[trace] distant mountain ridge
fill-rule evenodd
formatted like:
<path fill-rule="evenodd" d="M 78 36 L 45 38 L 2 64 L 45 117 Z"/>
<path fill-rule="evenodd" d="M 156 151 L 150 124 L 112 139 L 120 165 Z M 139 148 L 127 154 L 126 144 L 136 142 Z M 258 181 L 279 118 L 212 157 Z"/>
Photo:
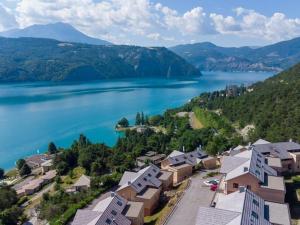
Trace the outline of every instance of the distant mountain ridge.
<path fill-rule="evenodd" d="M 273 71 L 277 72 L 288 68 L 300 62 L 300 38 L 296 38 L 291 40 L 285 41 L 262 47 L 220 47 L 209 42 L 198 43 L 194 44 L 180 45 L 168 48 L 191 63 L 201 70 L 208 71 Z"/>
<path fill-rule="evenodd" d="M 15 29 L 3 32 L 0 32 L 0 36 L 11 38 L 29 37 L 36 38 L 41 38 L 54 39 L 59 41 L 74 42 L 87 44 L 100 45 L 112 45 L 112 43 L 99 39 L 90 37 L 79 31 L 69 24 L 60 22 L 58 23 L 49 24 L 41 25 L 34 25 L 27 27 L 23 29 Z"/>
<path fill-rule="evenodd" d="M 202 75 L 200 71 L 179 56 L 165 48 L 161 47 L 149 48 L 133 46 L 103 45 L 92 45 L 76 43 L 64 42 L 48 39 L 26 38 L 0 38 L 0 82 L 46 81 L 82 81 L 106 79 L 136 77 L 166 77 L 164 78 L 174 77 L 189 78 Z"/>

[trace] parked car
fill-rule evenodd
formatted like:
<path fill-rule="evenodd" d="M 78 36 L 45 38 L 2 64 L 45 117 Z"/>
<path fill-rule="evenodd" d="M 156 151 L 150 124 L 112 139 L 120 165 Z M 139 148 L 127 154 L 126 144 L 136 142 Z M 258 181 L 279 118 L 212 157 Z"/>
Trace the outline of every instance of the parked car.
<path fill-rule="evenodd" d="M 217 179 L 211 179 L 213 180 L 208 180 L 204 181 L 204 184 L 207 186 L 218 185 L 220 181 Z"/>
<path fill-rule="evenodd" d="M 214 184 L 210 186 L 210 190 L 212 191 L 216 191 L 218 187 L 218 185 Z"/>

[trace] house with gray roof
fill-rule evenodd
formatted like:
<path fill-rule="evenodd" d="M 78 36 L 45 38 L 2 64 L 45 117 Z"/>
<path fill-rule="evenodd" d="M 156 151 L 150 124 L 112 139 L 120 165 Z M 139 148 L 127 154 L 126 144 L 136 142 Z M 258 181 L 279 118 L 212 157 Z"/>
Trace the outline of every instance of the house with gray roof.
<path fill-rule="evenodd" d="M 278 172 L 283 173 L 291 173 L 300 172 L 300 144 L 296 143 L 291 140 L 288 142 L 283 142 L 271 143 L 264 140 L 260 140 L 252 144 L 251 148 L 254 149 L 269 158 L 276 158 L 280 159 L 282 167 Z M 277 160 L 277 162 L 277 167 L 279 164 Z M 272 163 L 275 163 L 274 159 Z"/>
<path fill-rule="evenodd" d="M 167 183 L 170 185 L 172 184 L 172 173 L 166 173 L 162 171 L 155 165 L 151 164 L 151 165 L 137 172 L 132 172 L 126 171 L 123 175 L 119 183 L 119 187 L 117 191 L 118 194 L 129 201 L 141 202 L 144 203 L 144 215 L 150 215 L 156 207 L 159 201 L 161 190 L 165 187 Z"/>
<path fill-rule="evenodd" d="M 285 194 L 286 192 L 283 177 L 277 176 L 277 172 L 267 164 L 267 161 L 264 155 L 260 153 L 253 149 L 242 152 L 233 156 L 224 156 L 221 163 L 220 173 L 224 175 L 221 181 L 220 187 L 222 188 L 225 194 L 229 194 L 233 192 L 237 191 L 240 186 L 244 186 L 266 200 L 275 202 L 284 203 Z"/>
<path fill-rule="evenodd" d="M 161 162 L 161 168 L 168 171 L 173 173 L 173 184 L 177 184 L 181 182 L 192 175 L 193 169 L 194 167 L 204 160 L 208 158 L 208 156 L 205 152 L 200 149 L 202 148 L 198 148 L 194 151 L 185 153 L 185 152 L 178 151 L 176 150 L 171 153 L 166 159 Z"/>
<path fill-rule="evenodd" d="M 197 216 L 195 225 L 273 225 L 289 225 L 291 224 L 289 208 L 287 204 L 283 204 L 271 202 L 266 201 L 258 195 L 244 187 L 239 187 L 241 188 L 237 191 L 228 195 L 222 194 L 218 195 L 215 203 L 215 207 L 199 207 Z"/>
<path fill-rule="evenodd" d="M 72 186 L 75 191 L 89 190 L 88 189 L 90 188 L 91 182 L 90 177 L 83 174 Z"/>
<path fill-rule="evenodd" d="M 118 195 L 112 192 L 110 196 L 106 198 L 101 201 L 95 206 L 93 210 L 82 209 L 78 210 L 71 225 L 107 225 L 111 224 L 116 225 L 142 225 L 144 222 L 143 203 L 135 202 L 130 202 Z"/>

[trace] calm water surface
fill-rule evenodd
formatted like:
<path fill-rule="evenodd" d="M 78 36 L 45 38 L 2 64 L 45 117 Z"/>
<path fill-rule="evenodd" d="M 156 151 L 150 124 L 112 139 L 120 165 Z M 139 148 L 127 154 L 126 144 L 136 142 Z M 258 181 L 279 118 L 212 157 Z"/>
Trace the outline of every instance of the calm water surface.
<path fill-rule="evenodd" d="M 13 167 L 16 160 L 29 155 L 45 151 L 49 142 L 54 141 L 58 146 L 67 147 L 80 133 L 84 133 L 92 142 L 104 142 L 110 145 L 114 144 L 119 134 L 113 130 L 117 120 L 125 115 L 132 123 L 138 110 L 150 115 L 161 113 L 168 108 L 179 106 L 203 92 L 223 89 L 227 84 L 249 84 L 259 80 L 263 80 L 272 75 L 271 73 L 240 73 L 206 72 L 200 79 L 190 80 L 163 79 L 153 78 L 149 79 L 104 81 L 82 84 L 66 83 L 62 84 L 44 83 L 6 84 L 0 85 L 0 167 L 7 169 Z"/>

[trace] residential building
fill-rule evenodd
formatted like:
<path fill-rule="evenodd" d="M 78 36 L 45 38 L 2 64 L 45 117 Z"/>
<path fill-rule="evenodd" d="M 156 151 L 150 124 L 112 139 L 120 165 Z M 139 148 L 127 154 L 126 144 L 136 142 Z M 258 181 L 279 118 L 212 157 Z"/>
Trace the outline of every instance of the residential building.
<path fill-rule="evenodd" d="M 53 160 L 51 159 L 49 160 L 48 160 L 42 163 L 41 165 L 42 169 L 42 173 L 44 174 L 49 171 L 54 169 L 53 162 Z"/>
<path fill-rule="evenodd" d="M 167 174 L 163 171 L 162 171 L 156 166 L 151 164 L 151 165 L 143 169 L 138 172 L 130 172 L 126 171 L 123 175 L 119 183 L 119 187 L 117 191 L 118 194 L 129 201 L 140 202 L 144 203 L 144 216 L 150 215 L 159 203 L 160 194 L 164 186 L 165 188 L 172 183 L 172 173 Z"/>
<path fill-rule="evenodd" d="M 291 224 L 289 208 L 287 204 L 283 204 L 265 201 L 265 200 L 253 192 L 249 190 L 241 186 L 239 190 L 228 195 L 221 194 L 216 197 L 215 207 L 199 207 L 195 225 L 289 225 Z"/>
<path fill-rule="evenodd" d="M 47 172 L 46 171 L 45 175 L 41 176 L 38 178 L 31 180 L 27 183 L 26 183 L 21 187 L 17 189 L 16 190 L 18 196 L 21 197 L 27 195 L 31 195 L 38 191 L 45 185 L 53 181 L 57 174 L 55 170 L 51 170 Z"/>
<path fill-rule="evenodd" d="M 245 186 L 250 190 L 257 194 L 264 199 L 268 201 L 276 202 L 280 203 L 284 203 L 285 195 L 286 192 L 283 177 L 277 176 L 277 172 L 267 164 L 267 159 L 260 153 L 255 150 L 248 150 L 237 154 L 234 156 L 223 156 L 222 163 L 220 173 L 224 174 L 220 184 L 220 189 L 224 191 L 225 194 L 229 194 L 233 192 L 237 191 L 240 186 Z"/>
<path fill-rule="evenodd" d="M 116 225 L 142 225 L 144 222 L 143 203 L 137 202 L 130 202 L 123 198 L 117 194 L 111 192 L 111 196 L 101 201 L 95 206 L 93 210 L 82 209 L 77 211 L 77 212 L 71 225 L 107 225 L 111 224 Z"/>
<path fill-rule="evenodd" d="M 208 157 L 208 155 L 199 149 L 195 150 L 196 151 L 186 153 L 174 150 L 166 159 L 161 162 L 161 169 L 169 171 L 173 173 L 173 184 L 176 184 L 181 182 L 185 179 L 192 175 L 193 169 L 194 167 L 200 163 L 204 159 Z"/>
<path fill-rule="evenodd" d="M 157 166 L 160 166 L 162 160 L 166 158 L 166 155 L 164 154 L 158 154 L 158 153 L 153 151 L 149 151 L 143 156 L 141 156 L 136 159 L 137 167 L 140 169 L 142 169 L 146 167 L 149 163 L 153 164 Z"/>
<path fill-rule="evenodd" d="M 73 187 L 75 191 L 79 191 L 88 190 L 90 188 L 91 182 L 90 177 L 85 175 L 83 175 L 71 186 Z"/>
<path fill-rule="evenodd" d="M 47 154 L 36 154 L 38 155 L 33 155 L 29 157 L 25 158 L 25 160 L 28 165 L 31 169 L 33 169 L 41 167 L 43 163 L 51 159 L 51 156 Z"/>
<path fill-rule="evenodd" d="M 300 172 L 300 144 L 296 143 L 291 140 L 288 142 L 283 142 L 271 143 L 267 141 L 261 139 L 251 145 L 251 148 L 256 150 L 257 151 L 270 158 L 279 158 L 281 161 L 282 166 L 282 170 L 279 172 L 286 173 L 293 173 Z"/>

